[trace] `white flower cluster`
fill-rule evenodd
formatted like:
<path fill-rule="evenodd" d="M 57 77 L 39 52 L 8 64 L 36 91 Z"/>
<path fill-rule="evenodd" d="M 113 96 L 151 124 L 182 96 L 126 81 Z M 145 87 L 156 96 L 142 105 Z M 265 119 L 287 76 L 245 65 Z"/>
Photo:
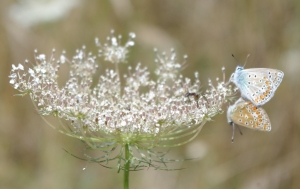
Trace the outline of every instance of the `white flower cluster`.
<path fill-rule="evenodd" d="M 199 133 L 204 123 L 220 112 L 227 96 L 232 94 L 232 90 L 224 85 L 224 81 L 218 83 L 215 88 L 209 81 L 209 89 L 201 94 L 200 89 L 200 83 L 197 72 L 193 81 L 179 74 L 183 64 L 177 62 L 177 57 L 172 49 L 170 58 L 166 53 L 156 53 L 157 57 L 155 61 L 157 66 L 155 81 L 149 77 L 150 71 L 139 63 L 133 68 L 129 66 L 126 74 L 119 73 L 117 69 L 113 70 L 107 69 L 104 74 L 99 77 L 98 81 L 93 77 L 98 67 L 98 58 L 90 53 L 86 53 L 85 47 L 76 51 L 76 55 L 70 60 L 63 54 L 56 60 L 54 50 L 49 59 L 43 54 L 39 54 L 35 50 L 35 64 L 31 65 L 28 60 L 23 64 L 13 65 L 10 76 L 10 84 L 24 95 L 29 94 L 40 114 L 44 117 L 51 115 L 66 121 L 60 126 L 55 127 L 61 132 L 83 140 L 92 147 L 96 149 L 95 142 L 103 142 L 112 147 L 128 145 L 140 148 L 150 149 L 156 146 L 177 146 L 188 142 Z M 115 37 L 112 32 L 112 36 L 107 38 L 108 42 L 102 46 L 97 39 L 96 43 L 99 48 L 99 57 L 114 64 L 125 62 L 129 47 L 133 46 L 135 34 L 131 33 L 129 39 L 125 45 L 121 46 L 121 37 Z M 68 64 L 70 69 L 69 78 L 62 87 L 58 82 L 58 72 L 62 64 Z M 178 138 L 180 142 L 175 142 L 171 145 L 161 145 L 165 141 L 176 141 Z M 125 82 L 121 82 L 124 78 Z"/>

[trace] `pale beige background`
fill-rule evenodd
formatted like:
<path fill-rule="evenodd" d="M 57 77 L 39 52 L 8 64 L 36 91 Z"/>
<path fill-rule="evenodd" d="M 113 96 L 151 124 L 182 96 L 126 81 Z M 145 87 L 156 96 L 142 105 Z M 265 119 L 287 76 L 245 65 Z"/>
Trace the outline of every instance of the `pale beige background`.
<path fill-rule="evenodd" d="M 10 86 L 8 77 L 12 62 L 16 64 L 26 59 L 33 60 L 33 50 L 37 48 L 40 52 L 50 55 L 53 47 L 58 51 L 66 50 L 69 57 L 73 56 L 76 49 L 85 44 L 90 51 L 95 51 L 94 37 L 98 37 L 103 41 L 111 29 L 124 35 L 132 31 L 137 34 L 136 45 L 130 55 L 129 64 L 134 65 L 140 61 L 154 70 L 154 58 L 153 47 L 167 51 L 173 46 L 180 55 L 189 54 L 188 67 L 182 72 L 186 76 L 192 76 L 196 69 L 199 73 L 205 90 L 208 78 L 214 79 L 222 76 L 221 67 L 225 65 L 227 78 L 233 72 L 238 63 L 231 56 L 232 52 L 242 65 L 248 53 L 250 55 L 246 68 L 257 67 L 268 67 L 283 70 L 285 74 L 284 80 L 271 101 L 264 106 L 272 122 L 272 132 L 265 133 L 242 128 L 243 136 L 237 134 L 233 145 L 230 140 L 232 131 L 227 123 L 225 114 L 216 116 L 213 122 L 208 122 L 195 140 L 189 144 L 171 150 L 169 157 L 183 158 L 201 157 L 197 160 L 175 165 L 186 169 L 174 172 L 147 170 L 131 173 L 130 187 L 137 189 L 148 189 L 152 188 L 163 189 L 229 188 L 234 189 L 270 188 L 274 189 L 285 188 L 300 189 L 300 102 L 299 98 L 300 66 L 300 2 L 295 0 L 256 0 L 252 1 L 218 0 L 121 0 L 101 1 L 91 0 L 87 1 L 73 0 L 64 1 L 54 0 L 43 1 L 25 0 L 21 1 L 0 0 L 0 188 L 15 189 L 38 189 L 42 188 L 57 189 L 115 189 L 122 188 L 123 175 L 114 170 L 106 169 L 96 164 L 90 164 L 72 157 L 63 150 L 64 149 L 80 156 L 84 148 L 81 142 L 60 134 L 46 125 L 35 111 L 28 96 L 22 97 L 12 97 L 17 91 Z"/>

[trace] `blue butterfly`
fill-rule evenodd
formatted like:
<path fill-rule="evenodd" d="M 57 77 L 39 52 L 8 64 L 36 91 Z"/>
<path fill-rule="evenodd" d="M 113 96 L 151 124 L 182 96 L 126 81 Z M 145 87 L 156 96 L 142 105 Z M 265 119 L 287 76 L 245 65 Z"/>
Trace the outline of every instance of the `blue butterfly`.
<path fill-rule="evenodd" d="M 261 106 L 268 102 L 274 95 L 276 90 L 282 81 L 284 74 L 282 71 L 274 69 L 266 68 L 259 68 L 245 69 L 241 66 L 237 66 L 235 72 L 231 76 L 229 82 L 232 82 L 238 87 L 242 97 L 244 100 L 252 102 L 256 106 Z"/>

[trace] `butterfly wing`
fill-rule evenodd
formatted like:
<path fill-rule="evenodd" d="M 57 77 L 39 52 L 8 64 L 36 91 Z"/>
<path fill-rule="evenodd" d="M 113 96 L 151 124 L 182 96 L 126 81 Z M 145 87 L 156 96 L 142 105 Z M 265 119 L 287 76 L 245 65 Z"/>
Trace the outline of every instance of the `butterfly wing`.
<path fill-rule="evenodd" d="M 284 77 L 284 73 L 280 70 L 267 68 L 251 68 L 253 69 L 249 69 L 243 70 L 252 73 L 259 73 L 268 78 L 268 80 L 272 82 L 274 86 L 275 91 L 276 90 L 282 81 L 283 77 Z"/>
<path fill-rule="evenodd" d="M 238 83 L 241 94 L 243 98 L 252 102 L 256 106 L 260 106 L 264 104 L 270 100 L 274 95 L 276 90 L 280 84 L 283 78 L 284 74 L 282 71 L 274 69 L 264 68 L 252 68 L 254 69 L 249 69 L 241 70 L 239 74 L 236 78 L 237 81 L 234 83 Z"/>
<path fill-rule="evenodd" d="M 270 131 L 271 129 L 271 124 L 268 116 L 266 112 L 263 108 L 258 108 L 250 102 L 244 101 L 243 99 L 239 99 L 234 105 L 231 105 L 228 109 L 227 114 L 227 118 L 229 123 L 233 123 L 252 129 L 263 131 Z"/>

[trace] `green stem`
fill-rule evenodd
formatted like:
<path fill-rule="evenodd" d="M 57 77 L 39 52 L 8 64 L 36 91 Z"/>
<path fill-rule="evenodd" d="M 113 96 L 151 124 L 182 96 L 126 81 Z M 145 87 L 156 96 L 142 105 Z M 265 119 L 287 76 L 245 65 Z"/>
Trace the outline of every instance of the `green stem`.
<path fill-rule="evenodd" d="M 124 172 L 124 189 L 129 189 L 129 177 L 130 161 L 130 157 L 129 146 L 127 143 L 125 146 L 125 159 L 126 163 L 125 161 Z"/>

